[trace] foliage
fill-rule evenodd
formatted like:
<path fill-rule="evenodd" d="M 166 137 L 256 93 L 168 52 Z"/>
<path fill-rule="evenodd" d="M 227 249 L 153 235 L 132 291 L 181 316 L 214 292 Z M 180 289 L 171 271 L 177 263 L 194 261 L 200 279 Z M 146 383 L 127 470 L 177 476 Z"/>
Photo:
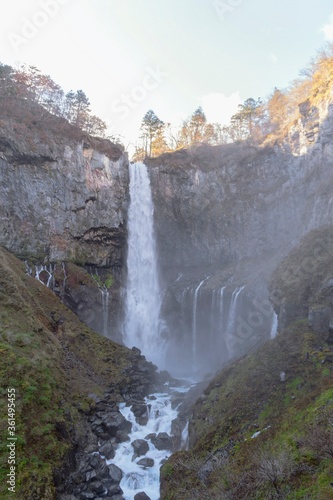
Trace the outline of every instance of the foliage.
<path fill-rule="evenodd" d="M 0 496 L 4 499 L 15 498 L 28 500 L 43 499 L 51 500 L 55 498 L 54 476 L 67 462 L 67 455 L 86 434 L 81 410 L 90 411 L 89 393 L 101 395 L 110 390 L 114 401 L 119 401 L 121 388 L 129 384 L 129 380 L 123 369 L 130 364 L 131 351 L 93 332 L 82 324 L 72 312 L 67 309 L 51 291 L 25 273 L 24 265 L 12 255 L 0 248 L 0 374 L 1 384 L 0 411 Z M 10 495 L 6 487 L 6 475 L 8 471 L 7 427 L 7 387 L 15 387 L 16 399 L 16 495 Z M 79 271 L 73 264 L 66 263 L 68 277 Z M 83 270 L 78 278 L 79 282 L 93 278 Z M 54 318 L 62 318 L 61 325 L 54 329 Z"/>
<path fill-rule="evenodd" d="M 39 69 L 34 66 L 22 66 L 17 70 L 5 65 L 0 64 L 0 102 L 4 105 L 15 104 L 15 108 L 19 106 L 27 110 L 38 109 L 38 114 L 40 119 L 47 118 L 48 113 L 60 119 L 64 119 L 71 124 L 89 134 L 104 137 L 107 126 L 99 117 L 90 114 L 90 102 L 83 90 L 71 91 L 65 94 L 62 88 L 52 80 L 50 76 L 42 74 Z"/>
<path fill-rule="evenodd" d="M 230 499 L 242 498 L 255 499 L 283 498 L 287 499 L 306 498 L 332 499 L 331 477 L 333 472 L 332 455 L 333 390 L 332 373 L 328 376 L 323 374 L 322 361 L 330 351 L 322 336 L 310 330 L 305 322 L 297 322 L 253 353 L 225 368 L 215 377 L 195 406 L 190 424 L 190 451 L 175 454 L 167 461 L 168 470 L 173 470 L 172 475 L 162 473 L 162 488 L 161 499 L 176 499 L 191 500 L 195 498 L 211 500 L 223 498 Z M 282 370 L 286 372 L 286 382 L 281 382 L 279 376 Z"/>

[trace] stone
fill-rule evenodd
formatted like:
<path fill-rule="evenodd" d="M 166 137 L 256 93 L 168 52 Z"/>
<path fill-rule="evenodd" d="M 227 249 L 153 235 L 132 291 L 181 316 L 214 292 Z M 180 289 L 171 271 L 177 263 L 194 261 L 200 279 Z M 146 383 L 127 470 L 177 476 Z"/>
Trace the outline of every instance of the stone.
<path fill-rule="evenodd" d="M 164 432 L 160 433 L 158 433 L 157 436 L 152 436 L 151 441 L 158 450 L 172 450 L 173 448 L 173 440 L 171 436 Z"/>
<path fill-rule="evenodd" d="M 134 440 L 131 444 L 134 450 L 134 453 L 135 457 L 141 456 L 146 454 L 148 452 L 149 448 L 149 446 L 146 440 L 140 439 Z"/>
<path fill-rule="evenodd" d="M 110 442 L 106 442 L 108 443 L 104 443 L 99 449 L 99 452 L 108 460 L 114 458 L 115 454 L 115 450 L 113 446 Z"/>
<path fill-rule="evenodd" d="M 114 464 L 111 464 L 107 466 L 109 470 L 109 475 L 111 479 L 112 482 L 115 483 L 119 484 L 121 481 L 123 476 L 123 472 L 122 471 L 119 467 Z"/>
<path fill-rule="evenodd" d="M 149 496 L 144 492 L 140 492 L 138 493 L 134 496 L 134 500 L 151 500 Z"/>
<path fill-rule="evenodd" d="M 118 443 L 130 441 L 130 439 L 129 435 L 126 431 L 122 430 L 118 430 L 116 434 L 116 439 Z"/>
<path fill-rule="evenodd" d="M 139 425 L 143 425 L 143 426 L 147 424 L 149 415 L 148 410 L 149 412 L 148 406 L 144 404 L 134 404 L 130 407 L 135 416 L 136 420 L 136 421 Z"/>
<path fill-rule="evenodd" d="M 146 457 L 141 459 L 136 463 L 139 465 L 145 468 L 153 467 L 154 465 L 154 460 L 151 458 Z"/>
<path fill-rule="evenodd" d="M 107 490 L 106 489 L 102 482 L 98 481 L 94 481 L 90 484 L 89 488 L 92 492 L 100 495 L 101 494 L 106 493 Z"/>

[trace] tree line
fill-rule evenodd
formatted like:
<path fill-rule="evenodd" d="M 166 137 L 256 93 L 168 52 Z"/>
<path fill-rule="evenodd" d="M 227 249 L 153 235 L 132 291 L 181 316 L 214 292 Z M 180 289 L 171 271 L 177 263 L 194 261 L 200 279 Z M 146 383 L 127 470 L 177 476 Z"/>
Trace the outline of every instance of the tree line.
<path fill-rule="evenodd" d="M 49 113 L 59 118 L 64 119 L 71 124 L 89 134 L 101 137 L 105 137 L 107 126 L 105 122 L 91 113 L 90 102 L 88 98 L 83 90 L 65 92 L 58 84 L 54 82 L 50 76 L 42 74 L 40 70 L 34 66 L 21 66 L 18 70 L 14 70 L 11 66 L 0 64 L 0 101 L 3 105 L 6 101 L 15 102 L 17 106 L 23 106 L 27 108 L 38 105 L 39 111 L 39 118 L 43 119 L 44 114 Z"/>
<path fill-rule="evenodd" d="M 208 123 L 205 113 L 201 107 L 197 108 L 192 115 L 186 118 L 175 133 L 170 123 L 164 123 L 151 109 L 145 114 L 141 123 L 139 140 L 135 151 L 134 160 L 139 161 L 147 156 L 154 157 L 166 152 L 202 144 L 218 145 L 242 141 L 246 141 L 253 144 L 267 144 L 284 141 L 290 127 L 302 118 L 302 103 L 309 110 L 316 108 L 324 101 L 333 101 L 333 43 L 327 43 L 317 54 L 307 67 L 301 71 L 300 77 L 292 82 L 288 88 L 284 89 L 275 88 L 271 94 L 265 99 L 250 97 L 238 106 L 238 110 L 231 118 L 229 125 L 222 125 L 218 123 Z"/>

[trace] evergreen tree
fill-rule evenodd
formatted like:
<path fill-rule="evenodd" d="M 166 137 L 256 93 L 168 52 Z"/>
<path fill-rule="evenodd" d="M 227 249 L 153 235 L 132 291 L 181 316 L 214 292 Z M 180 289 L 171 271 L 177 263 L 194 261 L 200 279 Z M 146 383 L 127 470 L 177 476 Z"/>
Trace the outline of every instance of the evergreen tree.
<path fill-rule="evenodd" d="M 164 122 L 157 117 L 153 110 L 149 110 L 145 115 L 142 121 L 140 129 L 141 133 L 140 138 L 142 141 L 142 147 L 145 152 L 145 156 L 151 157 L 164 152 L 162 146 L 164 138 L 164 132 L 165 126 Z"/>

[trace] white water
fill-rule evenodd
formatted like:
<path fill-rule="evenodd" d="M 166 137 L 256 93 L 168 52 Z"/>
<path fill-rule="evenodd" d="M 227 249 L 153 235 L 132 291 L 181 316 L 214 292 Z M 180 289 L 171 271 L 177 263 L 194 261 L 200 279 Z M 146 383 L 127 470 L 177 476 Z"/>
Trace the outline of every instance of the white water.
<path fill-rule="evenodd" d="M 130 441 L 119 444 L 114 458 L 107 461 L 108 465 L 112 463 L 116 465 L 123 471 L 124 475 L 120 485 L 123 491 L 123 495 L 126 500 L 133 500 L 136 493 L 143 491 L 153 500 L 159 500 L 160 477 L 159 470 L 162 464 L 161 462 L 171 455 L 171 451 L 165 450 L 157 450 L 150 440 L 146 440 L 149 446 L 149 450 L 144 457 L 141 456 L 132 461 L 134 451 L 131 443 L 137 439 L 145 439 L 147 434 L 165 432 L 171 436 L 171 421 L 177 417 L 177 410 L 171 408 L 171 398 L 170 394 L 157 393 L 152 395 L 155 400 L 150 397 L 145 398 L 146 404 L 150 406 L 148 423 L 144 426 L 140 425 L 135 421 L 135 417 L 131 409 L 123 404 L 120 405 L 120 410 L 124 417 L 132 423 L 132 430 L 130 434 Z M 150 458 L 154 460 L 154 467 L 144 468 L 136 463 L 143 458 Z"/>
<path fill-rule="evenodd" d="M 200 289 L 206 280 L 208 278 L 204 278 L 195 289 L 194 292 L 193 304 L 192 323 L 192 368 L 193 372 L 195 372 L 197 363 L 197 355 L 198 357 L 197 348 L 197 306 L 198 296 Z"/>
<path fill-rule="evenodd" d="M 234 290 L 232 294 L 229 312 L 227 328 L 226 335 L 226 342 L 228 351 L 228 355 L 229 359 L 235 355 L 234 348 L 234 340 L 233 338 L 235 334 L 235 327 L 237 315 L 238 297 L 239 299 L 240 294 L 245 287 L 246 286 L 241 286 L 243 287 L 238 287 Z"/>
<path fill-rule="evenodd" d="M 130 347 L 135 346 L 141 349 L 146 357 L 156 363 L 159 367 L 163 366 L 163 343 L 161 337 L 161 326 L 159 316 L 161 305 L 161 296 L 158 276 L 153 218 L 153 204 L 149 177 L 146 166 L 141 163 L 130 164 L 130 203 L 128 217 L 128 245 L 127 268 L 128 273 L 125 305 L 124 338 L 125 344 Z"/>
<path fill-rule="evenodd" d="M 270 334 L 270 338 L 272 339 L 276 337 L 278 328 L 278 317 L 274 310 L 273 314 L 271 330 Z"/>
<path fill-rule="evenodd" d="M 53 277 L 54 269 L 50 263 L 48 269 L 46 265 L 36 265 L 35 268 L 35 278 L 41 283 L 45 285 L 45 283 L 40 277 L 40 275 L 43 271 L 47 276 L 47 281 L 46 286 L 50 289 L 53 283 Z"/>

